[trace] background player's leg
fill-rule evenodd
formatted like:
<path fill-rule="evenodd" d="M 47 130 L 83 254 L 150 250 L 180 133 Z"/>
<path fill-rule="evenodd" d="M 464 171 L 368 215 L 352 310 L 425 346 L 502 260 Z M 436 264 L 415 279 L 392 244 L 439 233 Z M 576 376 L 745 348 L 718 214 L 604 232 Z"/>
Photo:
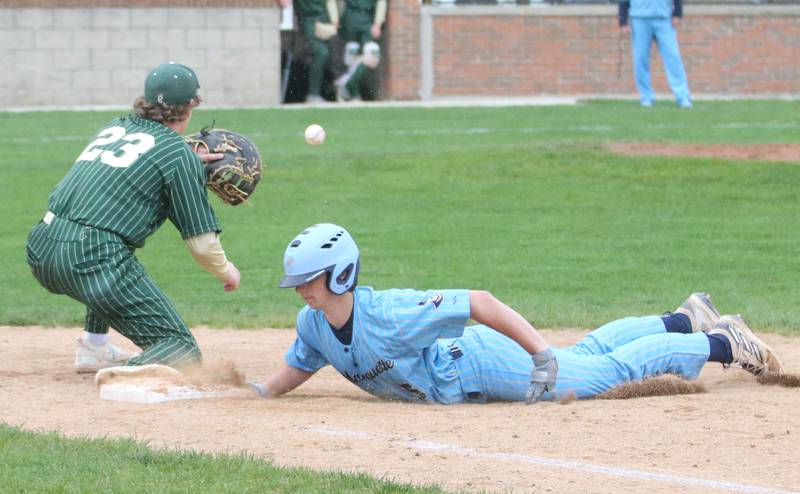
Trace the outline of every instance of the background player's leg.
<path fill-rule="evenodd" d="M 564 351 L 585 355 L 600 355 L 608 353 L 619 347 L 639 338 L 655 334 L 661 334 L 666 332 L 662 318 L 658 316 L 646 316 L 642 317 L 629 317 L 613 321 L 604 325 L 589 333 L 576 344 L 564 349 Z"/>
<path fill-rule="evenodd" d="M 308 96 L 311 101 L 321 98 L 321 91 L 324 74 L 329 60 L 330 52 L 327 42 L 319 39 L 314 35 L 314 24 L 319 19 L 313 18 L 304 22 L 301 28 L 304 35 L 310 45 L 312 53 L 312 60 L 309 69 L 309 75 Z"/>
<path fill-rule="evenodd" d="M 357 100 L 361 98 L 361 84 L 365 74 L 368 69 L 363 63 L 358 63 L 355 67 L 355 69 L 345 85 L 349 99 L 355 99 Z"/>
<path fill-rule="evenodd" d="M 690 93 L 685 70 L 680 53 L 675 29 L 672 25 L 670 20 L 665 20 L 657 24 L 655 35 L 658 48 L 663 62 L 664 68 L 669 85 L 675 97 L 678 104 L 683 107 L 692 107 Z"/>
<path fill-rule="evenodd" d="M 653 32 L 652 27 L 648 21 L 635 18 L 631 18 L 632 53 L 635 79 L 636 85 L 640 98 L 640 103 L 645 106 L 652 105 L 655 98 L 651 85 L 650 64 L 651 49 L 653 37 Z"/>
<path fill-rule="evenodd" d="M 363 62 L 358 64 L 354 72 L 346 84 L 346 88 L 348 92 L 353 99 L 361 99 L 361 88 L 364 77 L 372 64 L 377 63 L 376 60 L 379 60 L 379 46 L 376 59 L 375 50 L 376 43 L 370 32 L 371 24 L 369 17 L 361 20 L 357 27 L 357 36 L 362 52 L 362 59 L 369 55 L 371 57 L 371 63 L 367 63 Z M 366 50 L 371 50 L 370 55 Z"/>

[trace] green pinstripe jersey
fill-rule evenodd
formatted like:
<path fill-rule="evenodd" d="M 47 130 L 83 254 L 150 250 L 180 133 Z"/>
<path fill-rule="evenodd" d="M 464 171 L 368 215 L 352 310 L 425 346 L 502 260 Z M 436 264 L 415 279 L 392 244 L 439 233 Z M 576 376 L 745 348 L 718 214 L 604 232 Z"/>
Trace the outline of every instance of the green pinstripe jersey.
<path fill-rule="evenodd" d="M 370 11 L 374 12 L 376 8 L 377 0 L 346 0 L 345 9 L 349 8 L 354 9 L 366 11 Z"/>
<path fill-rule="evenodd" d="M 299 19 L 311 17 L 328 17 L 327 9 L 325 0 L 293 0 L 293 7 Z"/>
<path fill-rule="evenodd" d="M 205 169 L 198 157 L 184 142 L 180 135 L 160 123 L 132 115 L 114 120 L 104 127 L 82 152 L 68 173 L 55 188 L 49 198 L 49 208 L 56 216 L 115 233 L 133 247 L 143 247 L 146 238 L 152 234 L 168 219 L 175 225 L 184 239 L 211 231 L 221 231 L 217 217 L 208 201 Z"/>

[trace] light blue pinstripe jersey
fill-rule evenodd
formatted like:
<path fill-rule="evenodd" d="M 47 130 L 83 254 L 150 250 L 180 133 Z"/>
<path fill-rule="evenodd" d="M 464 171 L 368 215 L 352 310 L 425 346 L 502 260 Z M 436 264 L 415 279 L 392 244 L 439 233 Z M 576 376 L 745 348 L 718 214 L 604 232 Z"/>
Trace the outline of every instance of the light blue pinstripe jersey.
<path fill-rule="evenodd" d="M 344 345 L 336 338 L 322 312 L 305 307 L 297 317 L 297 338 L 284 357 L 289 365 L 312 373 L 329 364 L 349 380 L 371 394 L 385 398 L 444 403 L 499 401 L 524 401 L 532 369 L 531 357 L 521 346 L 501 333 L 482 325 L 464 327 L 469 319 L 469 292 L 465 290 L 418 291 L 408 290 L 375 291 L 368 287 L 357 287 L 355 293 L 352 344 Z M 586 335 L 580 342 L 567 348 L 554 350 L 559 364 L 555 394 L 546 393 L 545 400 L 575 394 L 579 399 L 594 396 L 621 384 L 667 373 L 680 375 L 688 379 L 696 378 L 708 358 L 710 345 L 704 333 L 686 334 L 667 333 L 659 316 L 625 318 L 611 322 Z"/>
<path fill-rule="evenodd" d="M 461 402 L 462 398 L 457 371 L 448 352 L 437 343 L 437 339 L 461 336 L 470 313 L 468 290 L 417 291 L 396 289 L 376 291 L 369 287 L 357 287 L 354 292 L 353 334 L 351 345 L 343 345 L 332 332 L 323 312 L 306 307 L 297 316 L 297 338 L 286 354 L 286 364 L 312 373 L 329 364 L 350 381 L 369 393 L 385 398 L 446 403 Z"/>

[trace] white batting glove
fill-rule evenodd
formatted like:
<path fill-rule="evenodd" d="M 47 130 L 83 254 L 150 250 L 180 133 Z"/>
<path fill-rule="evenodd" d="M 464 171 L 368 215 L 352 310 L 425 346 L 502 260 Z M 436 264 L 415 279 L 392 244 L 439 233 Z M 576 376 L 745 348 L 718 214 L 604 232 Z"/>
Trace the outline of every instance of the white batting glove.
<path fill-rule="evenodd" d="M 259 397 L 264 398 L 268 398 L 268 392 L 266 386 L 260 383 L 247 381 L 246 384 L 257 393 Z"/>
<path fill-rule="evenodd" d="M 547 349 L 532 355 L 533 363 L 534 364 L 531 375 L 531 382 L 526 393 L 526 403 L 531 404 L 535 404 L 543 398 L 544 393 L 555 389 L 556 380 L 558 369 L 558 364 L 554 353 L 551 348 Z"/>

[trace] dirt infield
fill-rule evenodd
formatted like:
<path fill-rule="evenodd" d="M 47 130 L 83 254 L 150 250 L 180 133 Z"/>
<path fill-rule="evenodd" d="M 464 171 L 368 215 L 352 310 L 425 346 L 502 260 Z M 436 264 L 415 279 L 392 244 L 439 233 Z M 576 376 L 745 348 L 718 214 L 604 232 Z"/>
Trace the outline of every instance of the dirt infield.
<path fill-rule="evenodd" d="M 443 484 L 446 488 L 498 492 L 785 492 L 800 488 L 800 389 L 758 385 L 750 375 L 740 370 L 723 371 L 718 364 L 709 365 L 700 376 L 706 393 L 621 400 L 593 400 L 528 406 L 516 403 L 438 406 L 383 402 L 366 394 L 327 368 L 291 395 L 271 401 L 252 398 L 180 401 L 150 405 L 134 405 L 100 400 L 91 375 L 76 375 L 71 366 L 78 329 L 56 329 L 0 327 L 0 421 L 32 430 L 58 430 L 68 435 L 134 437 L 155 446 L 221 452 L 247 451 L 280 464 L 328 470 L 358 471 L 403 482 Z M 289 330 L 211 330 L 202 328 L 194 330 L 209 362 L 230 360 L 251 379 L 277 369 L 294 333 Z M 800 339 L 767 334 L 764 339 L 776 349 L 790 372 L 800 372 Z M 556 345 L 568 345 L 581 337 L 582 331 L 543 332 Z"/>
<path fill-rule="evenodd" d="M 606 148 L 615 153 L 626 155 L 680 156 L 702 157 L 741 160 L 780 161 L 787 162 L 800 162 L 800 144 L 770 144 L 748 145 L 720 144 L 715 145 L 703 144 L 649 143 L 633 143 L 616 142 L 607 144 Z"/>

